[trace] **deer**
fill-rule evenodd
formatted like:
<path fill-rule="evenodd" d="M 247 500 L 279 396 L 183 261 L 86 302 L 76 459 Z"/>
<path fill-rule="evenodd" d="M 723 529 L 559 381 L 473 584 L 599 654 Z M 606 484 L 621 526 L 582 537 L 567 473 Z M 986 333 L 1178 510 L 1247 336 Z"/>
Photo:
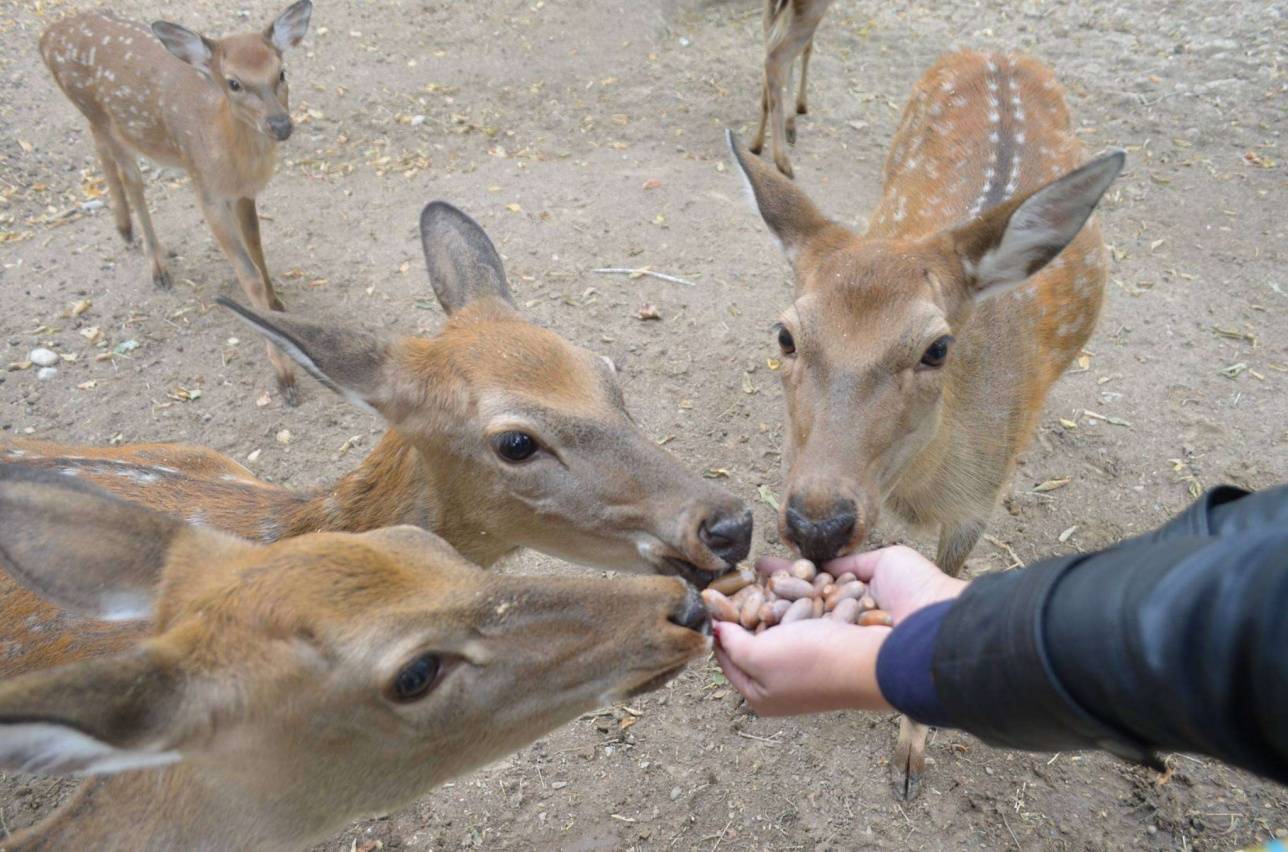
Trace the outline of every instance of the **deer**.
<path fill-rule="evenodd" d="M 15 578 L 57 604 L 102 620 L 147 616 L 151 630 L 114 653 L 0 680 L 0 770 L 58 776 L 90 776 L 68 800 L 37 825 L 4 839 L 5 849 L 302 849 L 339 831 L 353 819 L 390 812 L 442 783 L 523 747 L 588 710 L 647 692 L 667 682 L 711 643 L 705 610 L 692 587 L 675 577 L 594 578 L 502 576 L 468 563 L 442 539 L 416 526 L 399 526 L 359 533 L 318 532 L 264 545 L 182 521 L 57 474 L 4 466 L 0 468 L 0 561 Z"/>
<path fill-rule="evenodd" d="M 808 71 L 816 30 L 832 0 L 765 0 L 763 18 L 765 51 L 760 120 L 750 148 L 752 154 L 761 155 L 768 125 L 772 157 L 778 170 L 789 179 L 794 176 L 786 148 L 796 142 L 796 116 L 808 113 L 806 92 Z M 783 88 L 790 78 L 791 70 L 798 56 L 801 60 L 801 72 L 794 112 L 784 117 Z"/>
<path fill-rule="evenodd" d="M 0 438 L 0 466 L 39 470 L 96 485 L 124 500 L 248 540 L 269 543 L 315 532 L 360 532 L 408 524 L 439 534 L 469 562 L 488 567 L 524 546 L 569 561 L 622 571 L 673 574 L 701 588 L 749 555 L 753 516 L 743 500 L 683 467 L 630 419 L 614 369 L 605 359 L 523 319 L 512 302 L 501 258 L 484 230 L 461 210 L 436 201 L 422 209 L 419 232 L 433 289 L 448 318 L 435 338 L 402 337 L 275 314 L 269 317 L 224 300 L 239 318 L 270 339 L 318 380 L 355 405 L 383 416 L 390 429 L 360 464 L 331 487 L 306 495 L 262 481 L 239 463 L 215 450 L 187 444 L 129 444 L 113 447 L 80 447 L 29 439 Z M 87 657 L 134 640 L 145 623 L 87 624 L 0 577 L 0 610 L 7 613 L 0 677 Z"/>
<path fill-rule="evenodd" d="M 1100 309 L 1107 271 L 1107 252 L 1093 210 L 1124 165 L 1125 153 L 1116 149 L 1086 162 L 1060 86 L 1052 72 L 1033 57 L 963 52 L 940 59 L 917 83 L 902 116 L 884 167 L 884 191 L 862 235 L 828 219 L 799 187 L 744 151 L 731 133 L 728 142 L 762 219 L 780 243 L 795 274 L 795 299 L 775 324 L 787 416 L 779 529 L 783 539 L 807 558 L 821 563 L 855 551 L 870 533 L 882 506 L 915 527 L 939 528 L 937 564 L 956 576 L 983 532 L 1004 485 L 1037 425 L 1047 392 L 1090 338 Z M 891 768 L 897 792 L 914 796 L 924 764 L 925 728 L 903 720 Z"/>
<path fill-rule="evenodd" d="M 187 172 L 206 221 L 251 303 L 261 310 L 284 311 L 284 305 L 275 292 L 263 251 L 255 200 L 274 174 L 278 144 L 290 138 L 289 88 L 282 55 L 305 38 L 312 10 L 311 0 L 297 0 L 262 31 L 212 39 L 172 22 L 158 21 L 148 27 L 105 11 L 84 12 L 62 19 L 45 30 L 39 42 L 40 53 L 60 89 L 88 121 L 109 193 L 117 230 L 128 246 L 134 243 L 131 206 L 139 222 L 154 285 L 169 290 L 173 284 L 146 203 L 138 156 Z M 267 353 L 287 405 L 297 405 L 298 396 L 291 362 L 270 345 Z"/>

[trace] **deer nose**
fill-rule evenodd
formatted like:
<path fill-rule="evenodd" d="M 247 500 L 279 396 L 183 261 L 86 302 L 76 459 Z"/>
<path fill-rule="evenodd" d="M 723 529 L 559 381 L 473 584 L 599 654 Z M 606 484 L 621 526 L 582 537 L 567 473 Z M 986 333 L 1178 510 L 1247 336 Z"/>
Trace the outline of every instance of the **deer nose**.
<path fill-rule="evenodd" d="M 803 502 L 798 497 L 792 497 L 788 502 L 785 515 L 787 536 L 798 548 L 804 557 L 818 564 L 833 559 L 852 537 L 857 519 L 855 503 L 850 500 L 839 500 L 833 504 L 831 511 L 826 518 L 818 519 L 809 516 Z"/>
<path fill-rule="evenodd" d="M 699 537 L 705 546 L 731 566 L 746 558 L 750 550 L 753 525 L 753 517 L 750 509 L 743 509 L 730 514 L 704 519 L 699 529 Z"/>
<path fill-rule="evenodd" d="M 284 141 L 289 138 L 292 132 L 292 123 L 289 115 L 283 114 L 270 116 L 267 120 L 268 127 L 273 137 L 280 141 Z"/>
<path fill-rule="evenodd" d="M 685 597 L 667 619 L 672 623 L 698 632 L 709 633 L 710 627 L 707 610 L 698 593 L 691 584 L 685 583 Z"/>

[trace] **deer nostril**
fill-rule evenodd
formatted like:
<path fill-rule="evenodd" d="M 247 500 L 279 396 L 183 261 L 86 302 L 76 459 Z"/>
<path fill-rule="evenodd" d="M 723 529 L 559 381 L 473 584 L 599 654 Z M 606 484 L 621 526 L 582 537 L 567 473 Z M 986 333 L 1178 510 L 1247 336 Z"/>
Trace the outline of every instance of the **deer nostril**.
<path fill-rule="evenodd" d="M 753 525 L 753 517 L 750 509 L 745 509 L 737 513 L 703 521 L 699 530 L 699 536 L 702 541 L 711 551 L 731 565 L 735 564 L 746 558 L 750 550 Z"/>
<path fill-rule="evenodd" d="M 696 631 L 706 633 L 709 629 L 709 621 L 707 611 L 694 587 L 686 585 L 686 592 L 685 597 L 676 610 L 672 612 L 668 619 L 671 623 Z"/>

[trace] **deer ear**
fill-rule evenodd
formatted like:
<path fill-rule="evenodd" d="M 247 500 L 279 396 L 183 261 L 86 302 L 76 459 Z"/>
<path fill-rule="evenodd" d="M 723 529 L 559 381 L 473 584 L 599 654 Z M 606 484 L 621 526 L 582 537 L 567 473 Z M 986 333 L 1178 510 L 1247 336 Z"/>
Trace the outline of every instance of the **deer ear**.
<path fill-rule="evenodd" d="M 953 232 L 952 237 L 976 298 L 991 297 L 1014 288 L 1046 266 L 1075 238 L 1109 186 L 1122 169 L 1125 159 L 1124 151 L 1116 150 L 1100 157 L 1035 191 L 1028 196 L 994 208 Z"/>
<path fill-rule="evenodd" d="M 751 201 L 783 249 L 789 261 L 794 264 L 802 248 L 809 240 L 828 226 L 830 222 L 796 184 L 777 170 L 746 150 L 730 130 L 725 134 L 735 166 L 744 179 Z"/>
<path fill-rule="evenodd" d="M 279 312 L 264 316 L 221 295 L 216 301 L 269 340 L 321 383 L 361 409 L 395 420 L 396 401 L 393 388 L 386 375 L 395 344 L 393 340 L 361 330 L 321 324 L 293 318 Z"/>
<path fill-rule="evenodd" d="M 173 55 L 194 67 L 206 77 L 212 79 L 211 63 L 214 52 L 214 44 L 201 35 L 180 25 L 165 21 L 156 21 L 150 26 L 153 32 L 166 48 Z"/>
<path fill-rule="evenodd" d="M 0 771 L 55 775 L 106 774 L 173 763 L 181 758 L 176 748 L 183 736 L 177 719 L 185 681 L 175 665 L 164 661 L 158 652 L 143 647 L 127 653 L 31 672 L 0 684 Z"/>
<path fill-rule="evenodd" d="M 149 617 L 165 564 L 174 544 L 185 534 L 201 535 L 203 531 L 188 529 L 182 521 L 119 499 L 76 479 L 13 465 L 0 465 L 0 563 L 15 580 L 57 605 L 104 620 L 125 620 Z"/>
<path fill-rule="evenodd" d="M 472 302 L 484 298 L 496 298 L 513 305 L 501 259 L 492 242 L 479 224 L 459 209 L 442 201 L 435 201 L 424 207 L 420 217 L 420 234 L 431 286 L 444 310 L 450 315 Z"/>
<path fill-rule="evenodd" d="M 279 52 L 285 52 L 286 49 L 295 47 L 301 42 L 307 32 L 311 16 L 312 8 L 312 0 L 299 0 L 278 16 L 266 29 L 263 35 Z"/>

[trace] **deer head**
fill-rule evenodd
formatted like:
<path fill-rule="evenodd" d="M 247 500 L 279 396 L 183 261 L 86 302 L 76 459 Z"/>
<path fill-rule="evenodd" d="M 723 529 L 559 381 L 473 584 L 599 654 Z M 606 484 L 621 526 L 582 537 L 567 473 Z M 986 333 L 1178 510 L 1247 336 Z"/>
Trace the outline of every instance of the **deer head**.
<path fill-rule="evenodd" d="M 511 300 L 500 257 L 481 227 L 458 209 L 437 201 L 423 209 L 420 228 L 430 282 L 449 319 L 435 338 L 397 338 L 281 316 L 263 316 L 221 300 L 319 380 L 357 406 L 377 412 L 419 453 L 427 485 L 424 511 L 436 517 L 435 529 L 453 529 L 449 538 L 467 553 L 463 540 L 479 541 L 481 553 L 494 557 L 527 546 L 564 559 L 611 568 L 679 574 L 701 586 L 748 555 L 753 517 L 744 502 L 683 468 L 642 431 L 629 416 L 613 366 L 603 358 L 523 319 Z M 453 507 L 468 507 L 468 516 L 454 529 Z"/>
<path fill-rule="evenodd" d="M 156 830 L 181 847 L 186 836 L 216 829 L 230 846 L 302 845 L 361 815 L 387 811 L 422 794 L 434 785 L 508 753 L 589 709 L 658 686 L 709 645 L 704 608 L 691 588 L 675 578 L 604 579 L 502 576 L 467 563 L 438 537 L 415 527 L 397 527 L 361 534 L 317 533 L 260 546 L 149 511 L 66 477 L 0 467 L 0 558 L 14 577 L 54 602 L 98 619 L 151 617 L 154 635 L 123 653 L 30 673 L 0 684 L 0 768 L 18 773 L 109 775 L 123 770 L 164 767 L 156 778 L 131 773 L 105 788 L 104 814 L 71 813 L 90 845 L 153 844 L 146 832 Z M 152 809 L 159 797 L 174 806 L 142 827 L 130 821 L 140 805 Z"/>
<path fill-rule="evenodd" d="M 275 140 L 284 142 L 292 133 L 292 124 L 289 113 L 289 87 L 282 57 L 285 50 L 298 45 L 307 31 L 312 9 L 311 0 L 299 0 L 279 15 L 262 33 L 239 34 L 220 39 L 211 39 L 177 24 L 161 21 L 154 22 L 151 29 L 165 47 L 175 56 L 189 64 L 219 89 L 235 118 Z"/>
<path fill-rule="evenodd" d="M 1009 292 L 1046 266 L 1073 240 L 1122 166 L 1123 152 L 1107 154 L 1040 188 L 994 207 L 977 217 L 917 238 L 869 238 L 828 220 L 798 186 L 744 151 L 731 134 L 729 144 L 760 214 L 784 250 L 796 273 L 795 298 L 773 329 L 783 364 L 781 374 L 786 400 L 788 424 L 784 457 L 786 488 L 779 519 L 780 533 L 809 559 L 828 560 L 856 548 L 872 528 L 879 509 L 922 450 L 945 429 L 972 429 L 980 441 L 989 441 L 988 425 L 950 423 L 953 383 L 984 381 L 982 360 L 954 358 L 956 341 L 970 333 L 973 320 L 997 296 Z M 997 429 L 1006 429 L 1006 402 L 999 402 Z M 1021 350 L 1032 343 L 1016 340 Z"/>

